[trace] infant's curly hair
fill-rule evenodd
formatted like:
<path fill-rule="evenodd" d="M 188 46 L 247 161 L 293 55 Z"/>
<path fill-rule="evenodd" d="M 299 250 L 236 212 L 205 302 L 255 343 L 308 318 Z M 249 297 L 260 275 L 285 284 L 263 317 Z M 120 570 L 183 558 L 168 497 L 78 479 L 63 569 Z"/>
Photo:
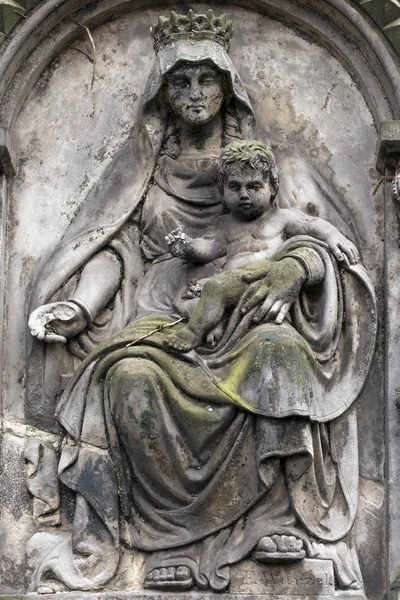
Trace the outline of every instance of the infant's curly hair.
<path fill-rule="evenodd" d="M 218 170 L 217 177 L 218 187 L 222 190 L 224 184 L 227 178 L 229 171 L 229 166 L 233 164 L 238 164 L 243 168 L 248 167 L 261 172 L 264 182 L 268 179 L 271 187 L 271 201 L 273 201 L 277 195 L 279 188 L 279 178 L 274 156 L 270 148 L 261 142 L 254 140 L 248 141 L 235 141 L 227 145 L 222 151 L 218 163 Z"/>

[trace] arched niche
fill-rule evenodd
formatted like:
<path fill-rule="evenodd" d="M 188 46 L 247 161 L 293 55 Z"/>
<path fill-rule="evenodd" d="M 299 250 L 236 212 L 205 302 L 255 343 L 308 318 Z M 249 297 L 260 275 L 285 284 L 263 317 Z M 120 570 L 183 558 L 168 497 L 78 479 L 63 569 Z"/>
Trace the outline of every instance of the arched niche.
<path fill-rule="evenodd" d="M 387 344 L 396 338 L 394 290 L 388 284 L 387 271 L 396 272 L 397 237 L 393 207 L 383 198 L 384 184 L 372 195 L 380 177 L 375 170 L 375 148 L 382 123 L 400 118 L 400 77 L 397 60 L 379 33 L 346 0 L 257 0 L 241 2 L 215 2 L 213 10 L 232 14 L 236 33 L 231 53 L 257 110 L 261 128 L 284 153 L 285 145 L 296 146 L 337 192 L 338 203 L 316 207 L 326 216 L 349 230 L 359 244 L 379 295 L 381 327 L 373 371 L 359 404 L 361 488 L 357 533 L 362 567 L 369 597 L 378 598 L 396 578 L 400 557 L 396 550 L 397 515 L 387 480 L 396 481 L 395 458 L 396 446 L 391 434 L 398 417 L 389 393 L 396 394 L 396 374 L 391 365 Z M 2 272 L 5 279 L 3 342 L 3 456 L 8 467 L 23 473 L 22 443 L 30 432 L 24 409 L 26 402 L 24 382 L 27 345 L 26 324 L 30 290 L 43 260 L 51 253 L 96 180 L 129 134 L 153 57 L 148 28 L 157 15 L 173 9 L 182 12 L 191 7 L 202 13 L 209 7 L 202 3 L 153 2 L 105 0 L 94 2 L 48 0 L 39 4 L 11 35 L 0 60 L 0 130 L 2 177 Z M 7 571 L 6 584 L 11 589 L 23 593 L 24 543 L 32 531 L 31 506 L 22 475 L 13 479 L 9 492 L 10 506 L 4 513 L 2 529 L 11 518 L 18 526 L 18 542 L 13 543 L 13 567 Z M 96 69 L 93 94 L 91 89 L 92 63 L 85 54 L 92 51 L 84 26 L 92 33 L 96 47 Z M 384 538 L 391 511 L 389 539 Z"/>

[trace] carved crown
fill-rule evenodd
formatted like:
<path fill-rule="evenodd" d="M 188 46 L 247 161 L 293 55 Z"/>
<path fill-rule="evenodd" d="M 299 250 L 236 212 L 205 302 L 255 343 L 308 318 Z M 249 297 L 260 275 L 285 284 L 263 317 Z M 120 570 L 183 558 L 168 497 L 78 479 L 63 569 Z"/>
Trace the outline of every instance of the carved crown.
<path fill-rule="evenodd" d="M 169 17 L 160 16 L 157 23 L 151 27 L 153 42 L 156 53 L 163 47 L 175 41 L 182 40 L 210 40 L 218 43 L 224 47 L 227 52 L 229 49 L 233 33 L 232 23 L 226 14 L 216 17 L 211 9 L 205 14 L 195 14 L 191 8 L 186 15 L 178 14 L 172 11 Z"/>

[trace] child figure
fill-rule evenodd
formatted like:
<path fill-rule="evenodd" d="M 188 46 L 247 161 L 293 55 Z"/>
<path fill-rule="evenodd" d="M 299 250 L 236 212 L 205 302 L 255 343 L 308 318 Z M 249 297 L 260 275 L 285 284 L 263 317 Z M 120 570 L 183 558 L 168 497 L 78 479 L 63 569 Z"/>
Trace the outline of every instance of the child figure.
<path fill-rule="evenodd" d="M 206 335 L 220 324 L 228 310 L 235 307 L 249 286 L 249 273 L 265 268 L 267 274 L 269 259 L 278 253 L 285 240 L 296 235 L 309 235 L 326 243 L 338 261 L 348 260 L 353 265 L 360 260 L 355 245 L 331 224 L 323 219 L 309 216 L 300 211 L 278 208 L 274 202 L 279 186 L 279 181 L 273 154 L 267 146 L 257 141 L 238 141 L 230 144 L 221 152 L 218 168 L 218 183 L 225 203 L 230 212 L 219 217 L 212 228 L 201 238 L 191 239 L 178 229 L 165 236 L 172 255 L 189 261 L 195 264 L 205 264 L 223 256 L 227 258 L 223 272 L 208 280 L 203 287 L 200 298 L 188 323 L 178 333 L 170 335 L 165 341 L 165 346 L 185 353 L 201 345 Z M 289 307 L 283 307 L 276 316 L 275 322 L 279 324 L 284 320 Z M 209 344 L 214 345 L 218 340 L 209 340 Z"/>

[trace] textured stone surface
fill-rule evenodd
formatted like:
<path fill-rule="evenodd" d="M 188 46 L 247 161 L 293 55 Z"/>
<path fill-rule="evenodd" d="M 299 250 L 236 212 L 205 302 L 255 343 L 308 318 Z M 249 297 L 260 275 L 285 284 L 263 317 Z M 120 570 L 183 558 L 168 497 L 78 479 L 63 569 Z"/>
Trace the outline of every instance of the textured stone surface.
<path fill-rule="evenodd" d="M 335 590 L 333 570 L 331 561 L 322 561 L 307 559 L 300 563 L 289 565 L 264 565 L 251 561 L 247 561 L 233 568 L 231 585 L 230 590 L 231 594 L 256 594 L 263 588 L 265 594 L 287 596 L 328 596 L 334 594 Z"/>
<path fill-rule="evenodd" d="M 215 598 L 215 595 L 198 592 L 174 594 L 169 592 L 157 593 L 145 593 L 141 592 L 137 593 L 123 592 L 117 593 L 107 592 L 109 593 L 87 594 L 78 594 L 74 593 L 64 594 L 57 594 L 57 598 L 61 600 L 161 600 L 170 598 L 176 600 L 211 600 Z M 365 600 L 365 596 L 357 592 L 342 592 L 338 591 L 327 595 L 289 594 L 280 595 L 278 594 L 221 594 L 217 596 L 222 600 L 317 600 L 321 598 L 325 600 Z M 33 597 L 38 597 L 35 595 L 14 595 L 0 596 L 0 600 L 26 600 Z M 43 596 L 46 598 L 51 596 Z"/>
<path fill-rule="evenodd" d="M 158 6 L 141 13 L 130 13 L 93 30 L 98 57 L 95 83 L 96 109 L 93 118 L 90 90 L 91 64 L 85 56 L 71 48 L 55 59 L 36 85 L 19 116 L 14 142 L 19 162 L 19 172 L 11 187 L 11 214 L 9 224 L 8 275 L 9 279 L 5 362 L 6 366 L 3 412 L 9 423 L 23 421 L 25 350 L 24 346 L 27 299 L 40 265 L 52 251 L 92 186 L 129 134 L 152 60 L 148 26 L 161 11 Z M 340 206 L 321 205 L 308 207 L 310 201 L 299 188 L 289 200 L 295 206 L 315 210 L 352 234 L 361 248 L 363 259 L 379 291 L 382 283 L 383 262 L 381 193 L 370 195 L 378 177 L 374 169 L 374 152 L 377 128 L 363 96 L 342 65 L 327 51 L 278 21 L 233 6 L 223 7 L 233 17 L 236 31 L 231 56 L 247 86 L 265 137 L 271 136 L 283 146 L 291 145 L 309 157 L 339 193 Z M 360 439 L 361 495 L 357 526 L 357 542 L 365 581 L 371 597 L 380 597 L 382 588 L 384 490 L 383 485 L 384 452 L 381 336 L 373 373 L 358 403 Z M 21 482 L 23 466 L 21 439 L 12 437 L 13 425 L 4 439 L 3 463 L 10 476 L 10 487 L 4 488 L 7 508 L 0 518 L 0 533 L 14 538 L 6 547 L 13 547 L 12 565 L 1 559 L 6 592 L 23 588 L 24 557 L 23 547 L 33 528 L 28 497 Z M 110 583 L 110 589 L 138 589 L 141 581 L 141 557 L 132 559 L 127 552 L 122 561 L 119 582 Z M 284 574 L 282 597 L 314 597 L 316 588 L 293 591 L 287 579 L 291 567 Z M 235 570 L 232 586 L 237 585 L 241 593 L 258 596 L 246 576 Z M 161 598 L 169 594 L 112 594 L 106 597 Z M 322 577 L 324 596 L 361 598 L 359 594 L 334 594 Z M 275 574 L 277 567 L 257 568 L 254 577 L 259 586 L 267 571 Z M 179 598 L 209 598 L 208 593 L 180 594 Z M 101 598 L 102 594 L 74 594 L 71 598 Z M 90 53 L 90 45 L 82 39 L 77 46 Z M 196 4 L 196 9 L 205 11 L 206 5 Z M 281 592 L 270 590 L 275 599 Z M 233 600 L 234 594 L 220 596 Z"/>

